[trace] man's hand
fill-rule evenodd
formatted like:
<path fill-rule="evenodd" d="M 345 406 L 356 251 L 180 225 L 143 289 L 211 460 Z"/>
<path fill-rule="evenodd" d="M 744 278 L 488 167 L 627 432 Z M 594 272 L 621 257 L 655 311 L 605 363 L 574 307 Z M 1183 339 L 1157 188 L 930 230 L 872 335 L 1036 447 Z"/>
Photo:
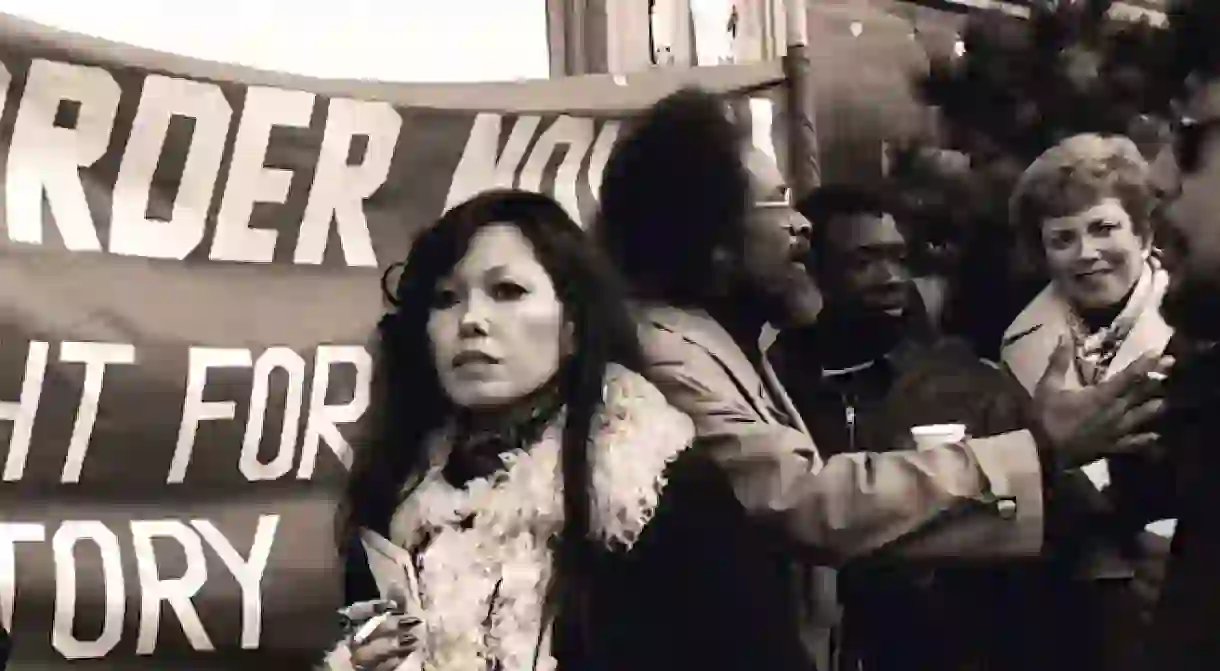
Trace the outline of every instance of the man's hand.
<path fill-rule="evenodd" d="M 1040 449 L 1049 450 L 1059 466 L 1066 469 L 1078 467 L 1104 457 L 1136 451 L 1155 444 L 1159 437 L 1147 425 L 1163 411 L 1164 402 L 1162 396 L 1165 375 L 1173 363 L 1173 358 L 1147 354 L 1109 379 L 1097 385 L 1080 389 L 1068 389 L 1066 378 L 1072 364 L 1073 351 L 1070 338 L 1061 339 L 1043 376 L 1036 387 L 1033 400 L 1034 430 Z"/>

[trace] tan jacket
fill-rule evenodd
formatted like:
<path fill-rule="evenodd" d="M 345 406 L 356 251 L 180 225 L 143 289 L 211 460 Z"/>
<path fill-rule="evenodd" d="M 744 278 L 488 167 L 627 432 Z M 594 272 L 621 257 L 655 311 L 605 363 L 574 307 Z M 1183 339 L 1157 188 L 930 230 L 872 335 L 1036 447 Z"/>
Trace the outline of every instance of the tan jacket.
<path fill-rule="evenodd" d="M 1015 318 L 1004 334 L 1001 356 L 1002 362 L 1031 394 L 1047 368 L 1051 357 L 1061 337 L 1070 334 L 1069 319 L 1070 309 L 1064 299 L 1051 283 Z M 1126 368 L 1146 353 L 1164 353 L 1174 332 L 1160 315 L 1159 308 L 1168 283 L 1168 273 L 1161 268 L 1152 273 L 1153 299 L 1138 318 L 1107 368 L 1106 378 Z M 1110 480 L 1105 461 L 1100 461 L 1085 467 L 1084 471 L 1097 487 L 1105 487 Z M 1079 388 L 1082 384 L 1078 371 L 1071 367 L 1067 382 L 1070 387 Z"/>
<path fill-rule="evenodd" d="M 638 312 L 646 359 L 645 376 L 665 394 L 669 402 L 695 420 L 697 449 L 706 450 L 725 471 L 740 503 L 758 521 L 776 527 L 794 546 L 793 556 L 831 567 L 874 552 L 889 552 L 908 559 L 957 561 L 1031 556 L 1040 553 L 1043 533 L 1042 483 L 1040 465 L 1031 434 L 1023 431 L 925 451 L 837 455 L 824 460 L 787 395 L 765 360 L 756 368 L 723 327 L 704 311 L 645 305 Z M 815 567 L 811 574 L 797 569 L 794 588 L 814 601 L 799 624 L 806 647 L 820 669 L 836 669 L 831 641 L 838 616 L 834 571 Z M 774 410 L 783 409 L 794 428 L 777 420 Z"/>
<path fill-rule="evenodd" d="M 823 564 L 834 565 L 881 550 L 906 558 L 936 560 L 997 559 L 1038 555 L 1042 546 L 1043 503 L 1040 467 L 1032 436 L 1023 431 L 922 451 L 903 451 L 880 454 L 842 454 L 824 460 L 804 427 L 788 428 L 767 411 L 778 404 L 794 419 L 797 413 L 765 362 L 757 370 L 723 327 L 705 312 L 652 305 L 638 312 L 648 365 L 644 373 L 676 407 L 690 415 L 697 429 L 696 449 L 707 450 L 727 473 L 741 504 L 759 520 L 779 526 L 793 543 Z"/>

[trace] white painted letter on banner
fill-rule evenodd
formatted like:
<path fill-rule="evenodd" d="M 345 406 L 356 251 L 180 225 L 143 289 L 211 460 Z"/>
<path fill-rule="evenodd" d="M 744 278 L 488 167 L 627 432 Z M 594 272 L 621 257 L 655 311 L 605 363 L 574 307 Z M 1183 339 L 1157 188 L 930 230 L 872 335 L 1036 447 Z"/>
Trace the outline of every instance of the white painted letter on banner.
<path fill-rule="evenodd" d="M 82 363 L 86 366 L 81 396 L 61 477 L 62 483 L 75 483 L 79 480 L 97 416 L 106 366 L 110 364 L 130 364 L 135 362 L 135 349 L 133 345 L 116 343 L 64 342 L 61 346 L 61 360 L 70 363 Z"/>
<path fill-rule="evenodd" d="M 144 83 L 143 92 L 115 183 L 108 251 L 116 254 L 142 257 L 181 260 L 198 247 L 205 234 L 205 224 L 222 161 L 232 110 L 220 88 L 214 84 L 149 74 Z M 164 148 L 171 122 L 174 116 L 194 119 L 194 126 L 169 221 L 149 220 L 146 215 L 150 199 L 165 197 L 152 191 L 153 178 Z"/>
<path fill-rule="evenodd" d="M 513 187 L 517 170 L 541 121 L 538 116 L 522 116 L 517 118 L 512 131 L 502 151 L 500 149 L 500 139 L 503 121 L 503 115 L 491 113 L 480 113 L 475 118 L 463 154 L 454 172 L 445 205 L 445 211 L 488 189 Z"/>
<path fill-rule="evenodd" d="M 65 521 L 55 533 L 52 541 L 55 571 L 56 591 L 52 646 L 68 660 L 105 657 L 119 643 L 122 633 L 126 602 L 120 550 L 117 537 L 101 521 Z M 105 598 L 105 615 L 102 631 L 94 641 L 81 641 L 73 634 L 76 610 L 77 583 L 85 576 L 79 575 L 75 552 L 78 542 L 84 540 L 92 541 L 100 552 Z"/>
<path fill-rule="evenodd" d="M 174 453 L 167 478 L 167 483 L 181 483 L 185 476 L 193 450 L 197 430 L 200 422 L 235 418 L 237 405 L 232 401 L 203 401 L 208 371 L 212 368 L 225 367 L 249 367 L 253 364 L 250 350 L 198 347 L 192 347 L 189 356 L 189 367 L 187 385 L 180 428 Z"/>
<path fill-rule="evenodd" d="M 582 222 L 576 188 L 581 165 L 594 140 L 594 120 L 586 118 L 578 118 L 565 115 L 555 120 L 536 142 L 520 174 L 519 185 L 522 189 L 541 192 L 543 173 L 560 146 L 566 146 L 566 152 L 555 174 L 553 196 L 575 222 Z"/>
<path fill-rule="evenodd" d="M 313 182 L 299 233 L 294 262 L 298 264 L 320 264 L 323 260 L 332 222 L 335 224 L 347 266 L 376 268 L 377 262 L 364 210 L 364 202 L 382 186 L 389 174 L 403 119 L 393 107 L 383 102 L 368 102 L 345 99 L 332 99 L 329 104 L 326 126 Z M 347 162 L 356 135 L 367 138 L 363 160 L 354 166 Z"/>
<path fill-rule="evenodd" d="M 0 522 L 0 626 L 6 631 L 13 631 L 13 619 L 16 590 L 16 569 L 15 544 L 19 542 L 45 542 L 46 532 L 44 525 L 35 523 L 10 523 Z"/>
<path fill-rule="evenodd" d="M 350 468 L 352 461 L 351 449 L 337 425 L 354 423 L 359 420 L 369 406 L 373 367 L 371 355 L 361 346 L 319 346 L 316 355 L 301 460 L 297 476 L 299 480 L 312 478 L 321 442 L 325 442 L 345 467 Z M 347 364 L 355 368 L 354 396 L 349 402 L 333 405 L 326 403 L 332 366 Z"/>
<path fill-rule="evenodd" d="M 248 559 L 244 559 L 221 532 L 209 520 L 192 520 L 191 524 L 199 534 L 214 550 L 239 585 L 242 595 L 242 627 L 241 648 L 246 649 L 255 649 L 259 647 L 262 620 L 261 581 L 265 572 L 279 522 L 279 515 L 261 515 L 250 547 Z"/>
<path fill-rule="evenodd" d="M 141 585 L 142 603 L 136 654 L 150 656 L 155 650 L 161 616 L 161 603 L 166 602 L 175 613 L 185 635 L 195 650 L 214 650 L 213 645 L 191 600 L 199 591 L 207 580 L 206 558 L 200 537 L 185 524 L 174 520 L 157 521 L 134 521 L 130 523 L 139 579 Z M 161 578 L 152 538 L 174 539 L 182 548 L 186 567 L 182 575 L 174 578 Z"/>
<path fill-rule="evenodd" d="M 29 451 L 34 423 L 38 409 L 48 361 L 49 343 L 40 341 L 30 341 L 19 399 L 15 401 L 0 401 L 0 421 L 9 421 L 13 423 L 3 476 L 3 481 L 14 481 L 22 479 Z"/>
<path fill-rule="evenodd" d="M 605 168 L 612 150 L 618 138 L 621 127 L 621 122 L 612 120 L 604 123 L 593 146 L 587 171 L 587 182 L 594 198 L 598 198 Z"/>
<path fill-rule="evenodd" d="M 250 220 L 256 203 L 285 203 L 292 178 L 292 171 L 265 167 L 265 162 L 272 129 L 276 126 L 308 128 L 312 117 L 315 95 L 307 92 L 252 86 L 247 89 L 246 98 L 232 151 L 230 168 L 218 215 L 210 256 L 211 260 L 259 263 L 272 263 L 278 234 L 275 230 L 250 228 Z"/>
<path fill-rule="evenodd" d="M 299 422 L 304 395 L 306 363 L 295 351 L 286 347 L 272 347 L 263 352 L 255 362 L 249 412 L 239 462 L 239 469 L 248 481 L 275 480 L 292 470 L 294 453 L 299 431 Z M 259 460 L 259 449 L 263 435 L 272 374 L 278 368 L 287 374 L 288 382 L 284 400 L 284 410 L 277 456 L 266 464 Z"/>
<path fill-rule="evenodd" d="M 43 204 L 44 192 L 52 215 L 66 248 L 73 251 L 101 251 L 101 245 L 85 196 L 79 169 L 92 165 L 104 155 L 109 143 L 121 94 L 120 88 L 109 72 L 102 68 L 35 59 L 30 64 L 26 85 L 15 123 L 7 163 L 5 215 L 10 241 L 43 245 Z M 61 109 L 75 110 L 71 128 L 55 125 Z"/>

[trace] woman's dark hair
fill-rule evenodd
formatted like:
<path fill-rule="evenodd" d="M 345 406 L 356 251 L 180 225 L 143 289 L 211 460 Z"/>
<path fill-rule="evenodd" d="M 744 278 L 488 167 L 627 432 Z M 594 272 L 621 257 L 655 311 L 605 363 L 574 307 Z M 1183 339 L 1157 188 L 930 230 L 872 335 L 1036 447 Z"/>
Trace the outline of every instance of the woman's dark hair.
<path fill-rule="evenodd" d="M 634 369 L 640 361 L 638 335 L 615 276 L 581 229 L 553 199 L 534 193 L 516 190 L 495 190 L 482 193 L 455 207 L 415 240 L 393 289 L 382 287 L 394 309 L 378 323 L 379 348 L 373 382 L 370 424 L 366 442 L 357 449 L 344 501 L 339 510 L 339 548 L 345 548 L 361 526 L 386 533 L 393 513 L 427 468 L 426 440 L 454 410 L 439 384 L 426 327 L 437 286 L 464 256 L 476 234 L 486 226 L 505 223 L 515 226 L 531 244 L 538 260 L 550 276 L 574 334 L 574 353 L 560 370 L 558 380 L 566 409 L 561 458 L 564 518 L 556 564 L 557 586 L 579 581 L 590 555 L 591 464 L 588 446 L 593 418 L 603 402 L 603 385 L 607 364 L 613 361 Z"/>
<path fill-rule="evenodd" d="M 632 123 L 630 133 L 616 144 L 605 167 L 599 194 L 600 212 L 593 231 L 603 249 L 626 277 L 637 297 L 678 305 L 700 304 L 707 295 L 714 247 L 740 240 L 749 201 L 749 175 L 743 159 L 745 137 L 742 129 L 730 119 L 727 104 L 716 95 L 697 89 L 683 89 L 661 100 Z"/>

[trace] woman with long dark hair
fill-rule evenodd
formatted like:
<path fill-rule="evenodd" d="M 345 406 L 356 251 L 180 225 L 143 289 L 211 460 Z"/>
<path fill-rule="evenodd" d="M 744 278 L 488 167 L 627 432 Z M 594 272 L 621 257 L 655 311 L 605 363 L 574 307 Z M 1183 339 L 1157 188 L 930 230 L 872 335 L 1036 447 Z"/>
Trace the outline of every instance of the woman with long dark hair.
<path fill-rule="evenodd" d="M 615 558 L 627 556 L 655 514 L 671 464 L 694 438 L 691 420 L 668 405 L 659 391 L 629 369 L 639 362 L 636 328 L 612 276 L 580 229 L 552 199 L 531 192 L 488 191 L 454 208 L 417 239 L 388 298 L 395 308 L 381 320 L 370 439 L 357 452 L 340 519 L 340 535 L 348 567 L 348 614 L 362 622 L 390 598 L 378 625 L 356 626 L 327 660 L 328 668 L 375 670 L 413 667 L 439 671 L 516 671 L 602 668 L 601 652 L 634 640 L 620 628 L 600 626 L 598 613 L 619 612 L 630 591 L 628 561 L 613 569 Z M 370 572 L 370 539 L 402 549 L 408 585 L 385 587 Z"/>

